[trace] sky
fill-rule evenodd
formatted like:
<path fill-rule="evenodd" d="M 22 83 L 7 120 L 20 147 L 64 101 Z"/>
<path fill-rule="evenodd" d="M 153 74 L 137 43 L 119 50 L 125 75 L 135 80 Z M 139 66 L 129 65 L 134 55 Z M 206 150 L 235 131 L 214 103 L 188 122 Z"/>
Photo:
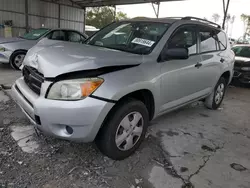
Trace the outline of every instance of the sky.
<path fill-rule="evenodd" d="M 212 20 L 212 14 L 217 13 L 222 17 L 218 23 L 222 24 L 223 14 L 223 7 L 222 0 L 183 0 L 185 1 L 167 2 L 162 2 L 160 6 L 160 13 L 159 17 L 178 17 L 193 16 L 202 18 L 206 17 L 208 20 Z M 250 0 L 231 0 L 228 12 L 231 16 L 235 15 L 235 21 L 233 25 L 229 23 L 228 34 L 229 36 L 237 39 L 243 35 L 245 29 L 244 24 L 240 18 L 241 14 L 245 14 L 250 15 Z M 121 11 L 126 13 L 129 18 L 140 16 L 149 17 L 155 17 L 155 14 L 151 4 L 138 4 L 134 5 L 127 5 L 117 6 L 117 11 Z"/>

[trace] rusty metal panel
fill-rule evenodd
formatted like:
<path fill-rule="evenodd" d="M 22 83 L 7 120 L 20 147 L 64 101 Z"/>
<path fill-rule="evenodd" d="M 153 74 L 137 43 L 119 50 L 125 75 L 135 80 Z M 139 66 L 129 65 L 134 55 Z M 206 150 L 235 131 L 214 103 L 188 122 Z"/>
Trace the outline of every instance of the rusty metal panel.
<path fill-rule="evenodd" d="M 3 10 L 12 11 L 24 13 L 25 11 L 25 0 L 0 0 L 0 9 Z"/>
<path fill-rule="evenodd" d="M 36 0 L 29 0 L 29 5 L 28 3 L 29 9 L 29 14 L 34 15 L 43 16 L 53 18 L 58 18 L 59 10 L 59 5 L 54 3 L 52 3 Z"/>
<path fill-rule="evenodd" d="M 62 20 L 61 23 L 61 28 L 70 29 L 79 30 L 77 31 L 83 32 L 83 27 L 84 27 L 83 23 L 74 22 Z"/>
<path fill-rule="evenodd" d="M 28 0 L 28 12 L 29 14 L 40 15 L 40 0 Z"/>
<path fill-rule="evenodd" d="M 71 7 L 66 6 L 62 5 L 61 6 L 61 19 L 68 20 L 76 21 L 81 22 L 85 21 L 84 20 L 84 10 L 82 9 Z"/>
<path fill-rule="evenodd" d="M 156 1 L 148 0 L 70 0 L 78 5 L 82 7 L 89 7 L 106 6 L 121 5 L 132 4 L 147 3 L 158 2 L 162 2 L 179 1 L 184 1 L 182 0 L 154 0 Z"/>
<path fill-rule="evenodd" d="M 0 23 L 3 23 L 4 20 L 12 20 L 13 22 L 13 26 L 16 27 L 25 27 L 25 16 L 26 15 L 17 13 L 2 11 L 0 11 Z"/>
<path fill-rule="evenodd" d="M 29 16 L 29 27 L 32 28 L 39 28 L 43 27 L 48 28 L 57 28 L 58 26 L 58 19 L 49 18 L 36 16 Z"/>

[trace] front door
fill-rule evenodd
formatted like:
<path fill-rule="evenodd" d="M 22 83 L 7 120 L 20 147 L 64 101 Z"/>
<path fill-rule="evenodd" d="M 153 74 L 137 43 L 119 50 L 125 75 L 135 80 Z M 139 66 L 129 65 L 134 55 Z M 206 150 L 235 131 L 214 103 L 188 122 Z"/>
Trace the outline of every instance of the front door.
<path fill-rule="evenodd" d="M 164 62 L 161 62 L 161 97 L 162 105 L 160 111 L 164 111 L 176 106 L 183 104 L 193 99 L 198 98 L 201 94 L 198 92 L 202 89 L 199 83 L 201 78 L 198 75 L 200 70 L 198 65 L 202 62 L 201 57 L 198 53 L 197 26 L 195 25 L 184 25 L 176 30 L 170 38 L 167 43 L 167 49 L 174 48 L 187 48 L 189 51 L 189 58 L 184 60 L 168 60 Z"/>

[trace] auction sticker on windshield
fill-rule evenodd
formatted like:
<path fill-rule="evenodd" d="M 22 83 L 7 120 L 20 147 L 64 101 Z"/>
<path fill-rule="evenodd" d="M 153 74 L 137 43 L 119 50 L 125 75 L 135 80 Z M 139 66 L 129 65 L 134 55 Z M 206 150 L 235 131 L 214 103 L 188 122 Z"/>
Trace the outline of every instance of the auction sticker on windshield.
<path fill-rule="evenodd" d="M 151 47 L 155 42 L 150 40 L 139 38 L 134 38 L 132 42 L 132 43 L 139 44 L 144 46 Z"/>

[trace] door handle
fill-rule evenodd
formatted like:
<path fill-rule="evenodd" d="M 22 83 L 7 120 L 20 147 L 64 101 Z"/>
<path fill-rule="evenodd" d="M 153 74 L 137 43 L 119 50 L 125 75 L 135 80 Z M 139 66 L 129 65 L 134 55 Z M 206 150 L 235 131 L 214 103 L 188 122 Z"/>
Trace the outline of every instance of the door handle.
<path fill-rule="evenodd" d="M 224 63 L 225 59 L 223 58 L 221 58 L 220 61 L 222 63 Z"/>
<path fill-rule="evenodd" d="M 202 65 L 202 63 L 198 62 L 195 66 L 196 68 L 200 68 Z"/>

